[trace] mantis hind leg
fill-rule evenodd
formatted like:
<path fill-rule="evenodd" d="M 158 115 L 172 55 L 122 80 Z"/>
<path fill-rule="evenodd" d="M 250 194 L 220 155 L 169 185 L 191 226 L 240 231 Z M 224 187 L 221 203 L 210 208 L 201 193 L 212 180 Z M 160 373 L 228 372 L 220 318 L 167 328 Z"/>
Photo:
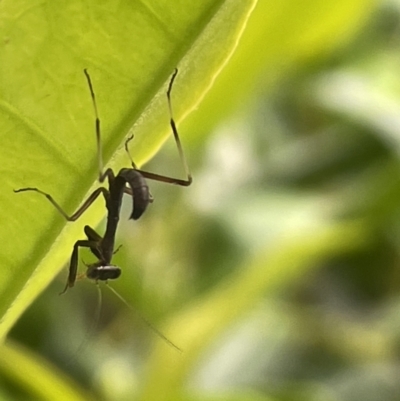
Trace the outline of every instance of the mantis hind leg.
<path fill-rule="evenodd" d="M 186 179 L 181 179 L 175 178 L 141 170 L 137 168 L 129 151 L 128 144 L 133 138 L 133 135 L 130 135 L 127 139 L 125 143 L 125 149 L 129 157 L 133 169 L 138 171 L 143 177 L 154 180 L 177 185 L 184 186 L 189 186 L 192 182 L 192 178 L 180 139 L 179 135 L 173 115 L 172 105 L 171 98 L 171 93 L 174 81 L 178 73 L 178 69 L 175 69 L 168 86 L 167 95 L 168 104 L 170 116 L 170 124 L 181 161 L 183 166 L 186 177 Z"/>
<path fill-rule="evenodd" d="M 37 188 L 28 187 L 14 190 L 15 193 L 26 192 L 31 191 L 36 192 L 46 197 L 50 202 L 67 221 L 76 221 L 92 204 L 97 198 L 102 193 L 107 202 L 109 196 L 109 192 L 106 188 L 102 187 L 97 188 L 85 201 L 76 211 L 76 212 L 69 216 L 58 203 L 54 199 L 51 195 Z"/>

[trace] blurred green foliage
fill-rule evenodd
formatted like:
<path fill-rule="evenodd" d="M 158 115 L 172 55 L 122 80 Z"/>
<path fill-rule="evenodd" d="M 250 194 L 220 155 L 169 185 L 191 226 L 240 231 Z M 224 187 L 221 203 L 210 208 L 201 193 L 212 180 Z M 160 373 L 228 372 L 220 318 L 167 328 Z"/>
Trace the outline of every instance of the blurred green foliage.
<path fill-rule="evenodd" d="M 195 180 L 188 190 L 151 183 L 155 201 L 150 210 L 138 223 L 122 222 L 118 240 L 122 245 L 114 261 L 124 269 L 121 279 L 112 284 L 132 306 L 131 310 L 104 287 L 100 320 L 96 321 L 98 293 L 94 284 L 83 281 L 63 297 L 56 296 L 65 281 L 65 272 L 33 305 L 13 329 L 6 350 L 20 356 L 21 366 L 29 366 L 33 376 L 43 367 L 42 358 L 58 366 L 57 377 L 72 379 L 96 399 L 113 400 L 211 400 L 244 401 L 273 400 L 398 400 L 399 389 L 400 298 L 399 294 L 400 208 L 400 164 L 399 39 L 400 5 L 399 1 L 374 2 L 282 2 L 281 7 L 264 2 L 257 6 L 238 51 L 205 101 L 204 107 L 179 126 Z M 11 357 L 5 352 L 0 358 L 0 397 L 7 399 L 44 399 L 4 364 Z M 180 167 L 174 146 L 169 143 L 145 168 L 155 172 L 179 174 Z M 139 315 L 143 315 L 182 349 L 181 353 L 169 346 L 146 325 Z M 65 399 L 89 399 L 77 390 Z M 122 212 L 125 221 L 130 205 L 128 201 Z M 90 260 L 90 254 L 82 254 L 84 260 Z M 222 122 L 213 113 L 225 116 Z"/>

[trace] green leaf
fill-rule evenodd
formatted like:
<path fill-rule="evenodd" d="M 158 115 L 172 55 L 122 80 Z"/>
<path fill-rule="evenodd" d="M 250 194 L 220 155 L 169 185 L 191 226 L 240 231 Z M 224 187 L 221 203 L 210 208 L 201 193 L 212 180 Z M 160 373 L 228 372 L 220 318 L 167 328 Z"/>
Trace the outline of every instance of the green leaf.
<path fill-rule="evenodd" d="M 77 389 L 75 384 L 60 371 L 55 369 L 54 365 L 50 365 L 36 354 L 31 353 L 28 349 L 9 341 L 0 346 L 0 372 L 10 380 L 15 383 L 19 384 L 21 388 L 25 389 L 30 396 L 34 396 L 38 399 L 48 400 L 71 401 L 80 401 L 90 399 L 88 394 L 84 394 L 82 391 Z"/>
<path fill-rule="evenodd" d="M 1 156 L 3 184 L 0 198 L 2 223 L 0 227 L 2 271 L 0 278 L 0 337 L 4 337 L 20 315 L 60 270 L 69 257 L 74 242 L 83 237 L 82 227 L 86 224 L 95 225 L 104 215 L 104 203 L 98 200 L 78 222 L 70 224 L 38 193 L 13 194 L 13 188 L 36 187 L 51 194 L 70 215 L 93 189 L 98 174 L 94 128 L 94 113 L 83 71 L 87 67 L 96 93 L 102 128 L 103 159 L 114 168 L 129 164 L 121 145 L 129 130 L 133 128 L 135 139 L 132 144 L 132 155 L 139 166 L 156 152 L 170 133 L 168 111 L 165 94 L 165 85 L 176 66 L 180 69 L 173 91 L 174 116 L 178 121 L 196 106 L 234 51 L 256 0 L 205 0 L 194 2 L 141 1 L 97 2 L 93 0 L 64 2 L 50 1 L 35 2 L 6 0 L 0 3 L 0 56 L 1 62 L 0 86 Z M 187 136 L 183 135 L 184 146 L 190 146 Z"/>

